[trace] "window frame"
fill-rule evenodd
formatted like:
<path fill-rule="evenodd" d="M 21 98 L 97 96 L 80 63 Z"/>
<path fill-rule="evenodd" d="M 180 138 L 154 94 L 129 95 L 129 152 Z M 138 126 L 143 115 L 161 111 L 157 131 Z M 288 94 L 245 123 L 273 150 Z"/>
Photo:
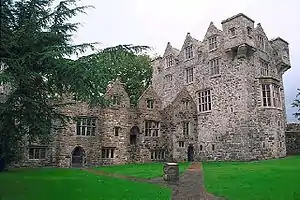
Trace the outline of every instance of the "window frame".
<path fill-rule="evenodd" d="M 154 99 L 148 98 L 146 100 L 146 107 L 149 109 L 154 109 Z"/>
<path fill-rule="evenodd" d="M 160 135 L 160 123 L 159 121 L 151 120 L 145 120 L 144 123 L 144 129 L 145 137 L 159 137 Z"/>
<path fill-rule="evenodd" d="M 114 159 L 115 157 L 115 152 L 116 148 L 114 147 L 103 147 L 101 150 L 101 158 L 104 159 Z"/>
<path fill-rule="evenodd" d="M 96 135 L 97 125 L 97 117 L 89 116 L 78 116 L 76 120 L 76 134 L 77 136 L 94 136 Z M 88 120 L 90 120 L 90 124 L 88 124 Z M 88 135 L 88 131 L 90 134 Z"/>
<path fill-rule="evenodd" d="M 269 62 L 266 61 L 262 59 L 260 59 L 259 63 L 260 61 L 260 75 L 263 76 L 269 76 L 269 71 L 270 73 L 269 66 Z"/>
<path fill-rule="evenodd" d="M 220 74 L 220 58 L 218 57 L 216 58 L 214 58 L 209 61 L 210 71 L 211 73 L 210 74 L 211 76 L 215 76 Z"/>
<path fill-rule="evenodd" d="M 189 67 L 185 69 L 186 81 L 187 84 L 192 83 L 194 80 L 194 67 Z"/>
<path fill-rule="evenodd" d="M 48 149 L 47 147 L 41 146 L 37 146 L 31 145 L 33 146 L 29 146 L 28 151 L 28 159 L 31 160 L 43 160 L 47 159 Z M 32 155 L 31 153 L 32 151 Z M 37 155 L 37 159 L 36 157 Z"/>
<path fill-rule="evenodd" d="M 113 128 L 114 136 L 118 137 L 120 133 L 121 127 L 117 126 L 116 126 Z"/>
<path fill-rule="evenodd" d="M 184 141 L 178 141 L 178 145 L 180 148 L 184 148 L 185 146 Z"/>
<path fill-rule="evenodd" d="M 183 121 L 182 124 L 182 133 L 185 137 L 186 136 L 190 135 L 190 122 L 188 121 Z"/>
<path fill-rule="evenodd" d="M 211 112 L 212 108 L 212 89 L 206 89 L 198 91 L 198 110 L 200 113 Z"/>
<path fill-rule="evenodd" d="M 217 35 L 214 35 L 208 38 L 209 50 L 210 51 L 216 50 L 218 48 L 217 39 Z"/>
<path fill-rule="evenodd" d="M 191 44 L 185 47 L 185 57 L 186 59 L 190 59 L 194 57 L 193 46 L 193 44 Z"/>
<path fill-rule="evenodd" d="M 261 107 L 266 108 L 275 108 L 282 109 L 281 91 L 279 85 L 274 83 L 262 83 L 261 85 L 260 83 L 261 97 Z"/>
<path fill-rule="evenodd" d="M 155 150 L 150 150 L 150 159 L 153 161 L 161 161 L 165 160 L 166 156 L 165 157 L 166 153 L 165 149 L 153 149 Z"/>
<path fill-rule="evenodd" d="M 167 67 L 170 67 L 174 65 L 174 58 L 172 54 L 171 54 L 167 56 L 166 57 L 166 63 Z"/>

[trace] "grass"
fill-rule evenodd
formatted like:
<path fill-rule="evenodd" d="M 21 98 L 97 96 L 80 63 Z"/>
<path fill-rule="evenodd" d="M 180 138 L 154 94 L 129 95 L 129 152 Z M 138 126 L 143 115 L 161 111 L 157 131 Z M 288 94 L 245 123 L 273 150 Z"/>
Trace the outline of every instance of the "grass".
<path fill-rule="evenodd" d="M 131 176 L 139 178 L 152 178 L 161 177 L 163 174 L 163 163 L 142 163 L 140 164 L 131 164 L 121 165 L 107 166 L 103 166 L 95 168 L 96 170 L 100 170 L 102 171 L 111 173 L 116 174 Z M 179 172 L 181 173 L 187 169 L 190 164 L 186 162 L 187 163 L 179 163 Z"/>
<path fill-rule="evenodd" d="M 208 191 L 218 196 L 222 196 L 230 200 L 300 200 L 300 156 L 295 156 L 293 157 L 289 157 L 282 159 L 251 162 L 213 162 L 203 163 L 205 186 Z"/>
<path fill-rule="evenodd" d="M 125 180 L 108 177 L 99 176 L 77 169 L 66 169 L 44 168 L 38 169 L 25 169 L 0 173 L 0 200 L 61 200 L 59 199 L 67 200 L 136 200 L 152 200 L 154 199 L 159 200 L 170 199 L 171 191 L 169 188 L 164 188 L 154 184 L 133 182 Z"/>

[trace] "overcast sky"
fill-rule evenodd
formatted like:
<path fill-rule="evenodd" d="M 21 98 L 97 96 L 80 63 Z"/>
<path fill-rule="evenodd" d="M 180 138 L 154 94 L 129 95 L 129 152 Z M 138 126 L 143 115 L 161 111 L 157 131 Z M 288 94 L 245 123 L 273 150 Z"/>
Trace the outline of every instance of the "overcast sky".
<path fill-rule="evenodd" d="M 121 44 L 147 45 L 153 47 L 155 52 L 162 55 L 168 41 L 175 47 L 180 49 L 185 38 L 187 32 L 191 33 L 192 37 L 202 40 L 210 22 L 213 21 L 216 26 L 221 30 L 221 21 L 225 19 L 241 12 L 254 20 L 256 24 L 260 22 L 269 39 L 279 36 L 289 42 L 292 68 L 284 74 L 284 81 L 288 122 L 296 121 L 293 114 L 296 110 L 290 106 L 297 93 L 296 89 L 300 87 L 300 0 L 294 0 L 220 0 L 83 0 L 84 5 L 92 5 L 96 8 L 88 10 L 88 15 L 80 15 L 74 19 L 83 23 L 76 36 L 75 43 L 88 42 L 101 42 L 100 47 L 106 47 Z"/>

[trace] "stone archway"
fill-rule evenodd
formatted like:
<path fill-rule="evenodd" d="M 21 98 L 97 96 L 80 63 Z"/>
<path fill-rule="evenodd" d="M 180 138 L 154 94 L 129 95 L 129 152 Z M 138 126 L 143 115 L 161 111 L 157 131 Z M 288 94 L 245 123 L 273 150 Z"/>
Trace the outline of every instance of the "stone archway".
<path fill-rule="evenodd" d="M 137 126 L 133 126 L 130 130 L 130 144 L 132 145 L 136 145 L 137 143 L 137 137 L 140 131 L 138 127 Z"/>
<path fill-rule="evenodd" d="M 83 148 L 79 146 L 76 146 L 72 152 L 72 164 L 71 162 L 72 167 L 82 167 L 84 166 L 85 152 Z"/>
<path fill-rule="evenodd" d="M 194 161 L 194 149 L 193 145 L 189 145 L 188 148 L 188 154 L 187 152 L 188 156 L 187 154 L 188 158 L 188 162 L 190 162 Z"/>

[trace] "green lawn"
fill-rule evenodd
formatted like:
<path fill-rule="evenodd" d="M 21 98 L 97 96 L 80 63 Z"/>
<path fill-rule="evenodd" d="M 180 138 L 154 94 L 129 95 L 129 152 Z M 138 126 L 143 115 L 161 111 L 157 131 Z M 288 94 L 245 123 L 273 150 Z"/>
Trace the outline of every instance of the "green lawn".
<path fill-rule="evenodd" d="M 163 163 L 144 163 L 140 164 L 129 164 L 123 165 L 105 166 L 101 166 L 94 169 L 99 170 L 111 173 L 136 177 L 141 178 L 149 178 L 162 177 L 163 173 Z M 190 164 L 190 163 L 185 162 L 187 163 L 179 163 L 179 172 L 181 173 L 187 169 Z"/>
<path fill-rule="evenodd" d="M 98 176 L 78 169 L 61 169 L 42 168 L 38 169 L 25 169 L 0 173 L 0 199 L 3 200 L 154 200 L 152 199 L 161 200 L 166 200 L 170 199 L 171 191 L 169 188 L 163 188 L 157 185 L 146 183 L 140 183 L 108 177 Z"/>
<path fill-rule="evenodd" d="M 294 156 L 282 159 L 251 162 L 211 162 L 203 163 L 205 185 L 207 190 L 215 195 L 222 196 L 230 200 L 300 200 L 300 156 Z"/>

